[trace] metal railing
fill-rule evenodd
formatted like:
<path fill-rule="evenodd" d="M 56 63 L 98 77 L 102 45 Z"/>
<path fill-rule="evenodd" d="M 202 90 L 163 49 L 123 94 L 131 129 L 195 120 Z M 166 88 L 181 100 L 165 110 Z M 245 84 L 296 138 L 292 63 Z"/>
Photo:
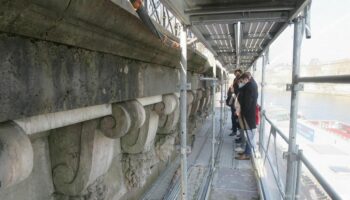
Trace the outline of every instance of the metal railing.
<path fill-rule="evenodd" d="M 350 83 L 350 75 L 336 75 L 334 76 L 327 76 L 309 77 L 300 77 L 296 80 L 298 80 L 298 82 L 313 83 L 346 83 Z"/>
<path fill-rule="evenodd" d="M 293 20 L 294 26 L 293 72 L 292 83 L 289 88 L 292 92 L 291 105 L 290 133 L 288 138 L 263 112 L 262 117 L 262 128 L 259 132 L 263 133 L 265 120 L 269 123 L 271 127 L 266 147 L 264 147 L 263 137 L 260 138 L 260 151 L 264 157 L 263 162 L 268 162 L 270 166 L 280 194 L 283 199 L 298 199 L 301 176 L 302 164 L 306 167 L 326 192 L 332 199 L 340 199 L 340 197 L 332 187 L 322 176 L 303 154 L 296 143 L 298 99 L 298 92 L 302 89 L 301 82 L 332 83 L 350 83 L 350 75 L 336 76 L 312 77 L 299 77 L 300 66 L 301 44 L 303 33 L 306 26 L 306 35 L 308 39 L 310 36 L 310 29 L 308 8 L 306 8 L 303 15 L 299 16 Z M 175 36 L 179 38 L 180 32 L 187 33 L 187 37 L 182 37 L 182 48 L 186 50 L 188 42 L 187 39 L 193 37 L 191 32 L 187 30 L 187 26 L 183 28 L 180 21 L 158 0 L 144 0 L 145 7 L 150 18 L 163 27 Z M 283 157 L 288 159 L 287 167 L 286 182 L 287 183 L 283 184 L 278 163 L 274 166 L 271 156 L 269 155 L 270 141 L 273 136 L 275 141 L 274 150 L 276 162 L 277 162 L 277 155 L 276 138 L 277 136 L 281 137 L 288 145 L 288 152 L 284 153 Z M 184 193 L 182 197 L 186 198 L 187 178 L 187 172 L 182 170 L 183 176 L 183 181 L 182 185 Z M 183 77 L 182 84 L 186 84 L 185 74 Z M 183 62 L 183 65 L 186 61 L 186 57 Z M 263 106 L 263 98 L 262 99 L 262 108 Z M 183 160 L 187 160 L 185 156 Z M 185 161 L 182 165 L 186 165 Z M 182 99 L 186 98 L 183 95 Z M 184 143 L 187 140 L 183 139 Z M 264 87 L 264 80 L 262 85 Z M 263 96 L 263 89 L 261 94 Z"/>
<path fill-rule="evenodd" d="M 263 116 L 266 121 L 270 124 L 270 132 L 268 138 L 266 147 L 261 143 L 259 143 L 263 153 L 262 155 L 263 163 L 267 160 L 269 164 L 271 169 L 279 191 L 281 198 L 285 200 L 285 189 L 280 175 L 279 168 L 277 160 L 276 136 L 280 136 L 285 143 L 288 144 L 289 140 L 287 136 L 277 127 L 272 120 L 267 117 L 265 112 L 263 112 Z M 329 197 L 335 200 L 341 199 L 341 198 L 334 189 L 325 179 L 312 164 L 304 155 L 302 150 L 297 147 L 298 153 L 294 156 L 298 163 L 296 174 L 297 175 L 296 180 L 296 187 L 294 192 L 297 200 L 299 197 L 299 191 L 301 176 L 302 164 L 307 168 L 314 177 Z M 271 136 L 273 136 L 275 140 L 275 145 L 274 147 L 276 163 L 275 169 L 271 158 L 268 153 L 270 145 Z"/>
<path fill-rule="evenodd" d="M 158 0 L 144 0 L 144 4 L 150 17 L 156 22 L 162 26 L 176 37 L 179 37 L 180 35 L 181 22 Z"/>

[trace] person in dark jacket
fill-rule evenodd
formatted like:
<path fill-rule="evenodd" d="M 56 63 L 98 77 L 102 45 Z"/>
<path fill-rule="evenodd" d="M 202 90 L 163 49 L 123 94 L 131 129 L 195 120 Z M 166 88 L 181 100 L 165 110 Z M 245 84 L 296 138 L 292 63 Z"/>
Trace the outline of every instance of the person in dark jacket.
<path fill-rule="evenodd" d="M 233 105 L 232 107 L 235 97 L 233 85 L 231 85 L 228 90 L 226 102 L 226 105 L 230 107 L 231 109 L 231 118 L 232 126 L 231 130 L 234 132 L 236 129 L 237 131 L 237 126 L 235 121 L 234 119 L 234 115 L 235 111 Z"/>
<path fill-rule="evenodd" d="M 246 160 L 250 159 L 251 149 L 254 148 L 254 134 L 256 127 L 256 120 L 255 116 L 257 100 L 258 94 L 257 87 L 255 87 L 253 82 L 249 78 L 249 74 L 245 73 L 240 76 L 239 81 L 239 93 L 237 98 L 240 106 L 240 112 L 236 114 L 241 118 L 240 124 L 241 128 L 248 134 L 246 139 L 247 143 L 244 153 L 235 158 L 241 160 Z"/>
<path fill-rule="evenodd" d="M 252 76 L 250 72 L 244 72 L 248 75 L 249 79 L 249 83 L 250 81 L 253 85 L 254 89 L 256 92 L 256 100 L 258 97 L 258 86 L 255 80 Z"/>
<path fill-rule="evenodd" d="M 237 96 L 239 90 L 239 86 L 238 84 L 239 78 L 242 74 L 242 70 L 238 69 L 237 68 L 234 72 L 235 76 L 235 78 L 233 82 L 233 87 L 235 95 Z"/>
<path fill-rule="evenodd" d="M 238 79 L 242 72 L 240 69 L 236 69 L 234 72 L 235 76 L 235 78 L 232 85 L 230 87 L 228 91 L 226 102 L 227 105 L 230 106 L 231 110 L 231 115 L 232 129 L 232 133 L 228 136 L 233 136 L 237 134 L 238 122 L 234 105 L 234 102 L 236 98 L 236 96 L 238 92 Z"/>

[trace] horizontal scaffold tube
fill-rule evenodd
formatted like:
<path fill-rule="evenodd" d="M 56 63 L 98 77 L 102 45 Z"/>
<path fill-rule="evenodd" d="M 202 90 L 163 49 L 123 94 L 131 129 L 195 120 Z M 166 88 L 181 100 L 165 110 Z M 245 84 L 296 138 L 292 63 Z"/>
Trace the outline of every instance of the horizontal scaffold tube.
<path fill-rule="evenodd" d="M 323 188 L 331 198 L 331 199 L 336 200 L 340 200 L 341 198 L 337 193 L 332 187 L 314 167 L 302 153 L 300 158 L 302 162 L 311 173 L 316 179 Z"/>
<path fill-rule="evenodd" d="M 320 83 L 350 83 L 350 75 L 338 75 L 334 76 L 326 76 L 308 77 L 300 77 L 298 78 L 298 82 L 303 82 Z"/>
<path fill-rule="evenodd" d="M 337 199 L 335 200 L 341 199 L 334 189 L 331 186 L 315 168 L 303 154 L 302 155 L 301 153 L 300 158 L 302 162 L 305 166 L 311 173 L 323 188 L 332 199 Z M 288 139 L 284 133 L 279 129 L 277 127 L 269 118 L 268 119 L 265 113 L 264 114 L 265 118 L 276 131 L 282 138 L 284 141 L 288 143 Z M 266 153 L 268 152 L 266 151 L 265 151 Z"/>

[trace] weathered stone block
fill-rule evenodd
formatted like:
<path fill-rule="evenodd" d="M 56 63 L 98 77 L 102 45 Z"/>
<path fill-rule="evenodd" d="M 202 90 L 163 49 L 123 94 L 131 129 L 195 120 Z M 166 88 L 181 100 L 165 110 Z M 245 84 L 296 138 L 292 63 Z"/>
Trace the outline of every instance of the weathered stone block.
<path fill-rule="evenodd" d="M 191 110 L 191 114 L 192 116 L 196 115 L 199 109 L 200 104 L 201 100 L 203 97 L 203 91 L 202 89 L 198 89 L 194 92 L 196 92 L 195 99 L 193 103 L 192 109 Z"/>
<path fill-rule="evenodd" d="M 190 112 L 192 108 L 192 104 L 194 100 L 195 97 L 193 92 L 189 90 L 188 92 L 187 90 L 187 103 L 186 101 L 187 105 L 187 118 L 189 118 L 189 117 L 191 113 L 192 112 Z"/>
<path fill-rule="evenodd" d="M 0 123 L 0 189 L 9 187 L 22 181 L 27 178 L 30 174 L 33 168 L 33 151 L 31 143 L 28 137 L 20 127 L 13 122 L 7 122 L 5 123 Z"/>
<path fill-rule="evenodd" d="M 157 142 L 155 147 L 157 156 L 159 159 L 159 160 L 164 162 L 169 161 L 169 160 L 175 149 L 175 138 L 176 134 L 169 134 L 171 135 L 160 136 L 158 141 Z"/>
<path fill-rule="evenodd" d="M 113 149 L 114 145 L 113 140 L 106 137 L 97 129 L 98 120 L 92 120 L 81 123 L 54 130 L 49 137 L 50 151 L 51 160 L 53 175 L 53 180 L 56 191 L 65 194 L 74 196 L 75 195 L 81 195 L 87 192 L 88 186 L 95 182 L 97 178 L 101 176 L 107 172 L 112 161 L 113 155 Z"/>
<path fill-rule="evenodd" d="M 151 173 L 152 168 L 158 161 L 154 148 L 153 148 L 149 150 L 149 151 L 137 154 L 124 154 L 123 169 L 127 187 L 130 191 L 133 188 L 139 188 L 144 186 L 146 182 L 147 178 Z"/>
<path fill-rule="evenodd" d="M 160 115 L 159 120 L 158 130 L 157 133 L 160 134 L 169 134 L 173 133 L 176 129 L 179 121 L 179 117 L 180 113 L 179 108 L 179 100 L 177 96 L 175 95 L 163 95 L 163 103 L 165 106 L 165 111 Z"/>
<path fill-rule="evenodd" d="M 128 153 L 134 154 L 149 151 L 154 144 L 154 139 L 157 131 L 159 118 L 158 114 L 153 110 L 153 106 L 147 106 L 144 108 L 146 115 L 146 119 L 144 123 L 141 127 L 134 127 L 130 128 L 130 130 L 126 135 L 121 138 L 121 143 L 123 152 Z"/>
<path fill-rule="evenodd" d="M 0 122 L 47 113 L 51 113 L 83 107 L 130 100 L 150 96 L 172 93 L 177 91 L 176 86 L 179 80 L 178 70 L 154 64 L 145 63 L 116 56 L 57 44 L 44 41 L 31 40 L 17 36 L 11 36 L 4 34 L 0 34 L 0 94 Z"/>
<path fill-rule="evenodd" d="M 17 184 L 11 186 L 6 188 L 0 189 L 0 199 L 3 200 L 55 200 L 52 195 L 54 191 L 54 188 L 51 175 L 53 170 L 51 169 L 49 153 L 47 137 L 43 136 L 36 138 L 30 138 L 33 150 L 34 159 L 33 164 L 33 169 L 29 176 L 25 179 Z M 4 163 L 0 162 L 0 167 L 3 167 Z M 20 147 L 25 150 L 24 146 Z"/>
<path fill-rule="evenodd" d="M 112 115 L 107 116 L 100 119 L 99 126 L 99 128 L 101 131 L 105 136 L 113 139 L 122 137 L 123 136 L 129 131 L 131 124 L 131 119 L 130 115 L 124 106 L 120 104 L 113 104 L 112 107 Z"/>

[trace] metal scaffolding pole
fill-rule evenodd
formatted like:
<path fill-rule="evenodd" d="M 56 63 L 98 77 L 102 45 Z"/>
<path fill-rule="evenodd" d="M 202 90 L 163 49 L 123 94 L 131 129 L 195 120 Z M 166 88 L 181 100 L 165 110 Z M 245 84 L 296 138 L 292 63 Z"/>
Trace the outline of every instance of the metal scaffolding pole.
<path fill-rule="evenodd" d="M 224 95 L 224 101 L 227 97 L 227 85 L 228 81 L 227 78 L 227 74 L 225 74 L 224 85 L 224 93 L 225 97 Z M 226 125 L 227 117 L 227 109 L 225 105 L 226 103 L 224 105 L 224 125 Z"/>
<path fill-rule="evenodd" d="M 303 35 L 303 18 L 299 17 L 293 20 L 294 24 L 294 30 L 293 53 L 293 66 L 292 73 L 291 96 L 290 119 L 289 140 L 287 158 L 287 167 L 286 188 L 286 192 L 285 192 L 287 200 L 295 200 L 295 190 L 297 179 L 297 167 L 298 169 L 297 154 L 298 154 L 296 146 L 297 121 L 299 89 L 298 81 L 300 69 L 300 64 L 301 46 Z"/>
<path fill-rule="evenodd" d="M 223 68 L 221 68 L 221 72 L 220 87 L 221 94 L 220 107 L 220 132 L 221 134 L 223 130 L 224 114 L 224 87 L 223 89 L 224 85 L 224 80 L 223 75 L 224 77 Z"/>
<path fill-rule="evenodd" d="M 215 94 L 216 80 L 215 82 L 216 76 L 216 65 L 214 65 L 213 68 L 213 78 L 214 80 L 212 82 L 212 148 L 211 159 L 212 157 L 211 166 L 213 171 L 214 171 L 215 163 L 215 145 L 216 141 L 215 126 Z"/>
<path fill-rule="evenodd" d="M 212 106 L 212 140 L 211 165 L 212 172 L 214 171 L 215 159 L 215 145 L 216 141 L 215 126 L 215 91 L 216 83 L 217 79 L 215 78 L 216 76 L 216 67 L 213 67 L 214 72 L 213 73 L 213 78 L 201 78 L 199 79 L 203 81 L 207 81 L 211 84 L 212 88 L 211 86 Z"/>
<path fill-rule="evenodd" d="M 182 200 L 186 200 L 187 198 L 187 154 L 186 156 L 187 148 L 187 121 L 186 123 L 187 117 L 187 62 L 187 29 L 186 25 L 183 25 L 181 29 L 180 37 L 181 57 L 180 66 L 181 64 L 180 75 L 180 120 L 181 142 L 181 194 L 181 198 Z"/>
<path fill-rule="evenodd" d="M 259 148 L 260 152 L 262 152 L 263 140 L 263 138 L 265 134 L 265 120 L 263 115 L 265 111 L 264 101 L 265 93 L 265 75 L 266 69 L 265 71 L 266 65 L 266 58 L 264 53 L 262 56 L 262 74 L 261 85 L 261 89 L 260 100 L 261 100 L 260 104 L 261 108 L 260 117 L 261 122 L 260 125 L 259 142 Z"/>

